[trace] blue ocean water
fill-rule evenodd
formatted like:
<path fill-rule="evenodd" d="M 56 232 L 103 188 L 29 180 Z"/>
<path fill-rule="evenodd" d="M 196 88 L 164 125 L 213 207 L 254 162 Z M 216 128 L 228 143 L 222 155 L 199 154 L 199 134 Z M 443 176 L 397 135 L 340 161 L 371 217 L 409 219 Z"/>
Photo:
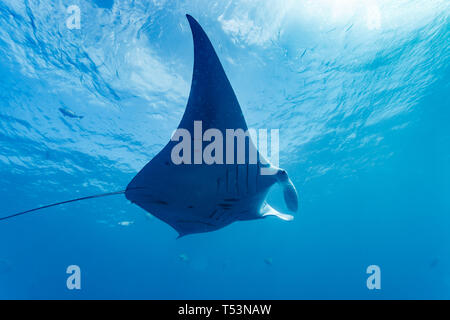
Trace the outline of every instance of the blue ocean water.
<path fill-rule="evenodd" d="M 393 299 L 450 298 L 450 184 L 449 21 L 450 5 L 448 1 L 319 0 L 147 1 L 88 0 L 38 1 L 1 0 L 0 9 L 0 216 L 59 201 L 123 189 L 138 171 L 166 144 L 183 114 L 189 92 L 193 60 L 192 37 L 184 14 L 189 13 L 201 23 L 216 49 L 251 128 L 280 128 L 280 166 L 286 169 L 300 193 L 300 209 L 292 223 L 271 219 L 236 223 L 218 231 L 176 239 L 177 232 L 120 196 L 68 204 L 0 223 L 0 299 L 95 299 L 99 298 L 176 299 Z M 77 264 L 81 270 L 82 290 L 66 289 L 66 267 Z M 381 271 L 381 290 L 368 290 L 366 267 L 377 264 Z M 80 29 L 69 29 L 66 24 L 71 4 L 80 7 Z M 283 210 L 280 189 L 269 194 L 269 202 Z M 60 107 L 84 118 L 73 118 L 60 113 Z"/>

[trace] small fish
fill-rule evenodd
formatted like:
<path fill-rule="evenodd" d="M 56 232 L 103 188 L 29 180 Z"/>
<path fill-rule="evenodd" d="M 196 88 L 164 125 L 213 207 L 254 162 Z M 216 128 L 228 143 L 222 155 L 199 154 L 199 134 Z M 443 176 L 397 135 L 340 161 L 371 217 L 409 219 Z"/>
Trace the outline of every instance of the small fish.
<path fill-rule="evenodd" d="M 189 256 L 188 258 L 187 254 L 183 254 L 185 253 L 179 255 L 179 259 L 183 262 L 188 262 L 189 260 Z"/>
<path fill-rule="evenodd" d="M 134 223 L 131 221 L 122 221 L 118 223 L 118 225 L 126 227 L 131 225 Z"/>
<path fill-rule="evenodd" d="M 302 57 L 306 54 L 307 50 L 308 49 L 304 49 L 304 50 L 301 56 L 300 57 L 300 58 L 304 58 Z"/>
<path fill-rule="evenodd" d="M 79 119 L 83 119 L 83 116 L 76 115 L 74 112 L 68 109 L 64 108 L 59 108 L 59 111 L 65 116 L 70 118 Z"/>
<path fill-rule="evenodd" d="M 431 261 L 430 266 L 430 268 L 434 268 L 439 264 L 439 260 L 440 259 L 436 258 L 435 259 Z"/>
<path fill-rule="evenodd" d="M 273 262 L 272 258 L 265 258 L 264 261 L 266 264 L 271 266 L 273 263 Z"/>

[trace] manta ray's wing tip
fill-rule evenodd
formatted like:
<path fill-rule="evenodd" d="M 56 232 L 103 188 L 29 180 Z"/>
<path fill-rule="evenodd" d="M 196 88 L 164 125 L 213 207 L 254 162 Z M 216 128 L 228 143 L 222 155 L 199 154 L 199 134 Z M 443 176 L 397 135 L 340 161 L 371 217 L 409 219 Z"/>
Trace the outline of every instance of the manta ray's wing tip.
<path fill-rule="evenodd" d="M 206 37 L 207 37 L 205 32 L 197 20 L 190 15 L 186 13 L 186 17 L 188 21 L 193 34 L 194 34 L 194 37 L 202 37 L 204 33 L 205 38 Z"/>
<path fill-rule="evenodd" d="M 198 23 L 190 14 L 186 14 L 186 17 L 189 22 L 191 25 L 192 27 L 192 24 L 198 24 Z"/>
<path fill-rule="evenodd" d="M 200 33 L 197 31 L 202 29 L 200 25 L 196 20 L 196 19 L 191 16 L 192 15 L 186 14 L 186 17 L 189 23 L 189 25 L 193 34 L 196 35 L 194 34 Z M 195 36 L 194 37 L 195 39 Z"/>

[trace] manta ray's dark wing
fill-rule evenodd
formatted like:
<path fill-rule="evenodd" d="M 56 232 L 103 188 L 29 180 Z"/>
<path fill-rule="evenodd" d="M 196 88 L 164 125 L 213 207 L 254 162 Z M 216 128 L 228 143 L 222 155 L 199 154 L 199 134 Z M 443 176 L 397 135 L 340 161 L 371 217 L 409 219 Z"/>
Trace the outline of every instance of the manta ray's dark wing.
<path fill-rule="evenodd" d="M 186 15 L 192 31 L 194 46 L 194 65 L 191 89 L 187 106 L 179 127 L 191 131 L 194 121 L 202 121 L 204 130 L 210 128 L 215 128 L 220 130 L 231 129 L 240 129 L 247 130 L 247 126 L 238 101 L 219 59 L 208 37 L 205 32 L 196 20 L 189 15 Z"/>

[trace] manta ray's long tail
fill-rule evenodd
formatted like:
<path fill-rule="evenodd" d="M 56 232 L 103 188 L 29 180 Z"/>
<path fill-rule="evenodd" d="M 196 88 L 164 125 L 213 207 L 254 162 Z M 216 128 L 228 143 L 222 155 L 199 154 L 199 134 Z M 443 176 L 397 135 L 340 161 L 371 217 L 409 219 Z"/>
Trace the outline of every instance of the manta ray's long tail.
<path fill-rule="evenodd" d="M 95 195 L 69 200 L 52 204 L 39 207 L 29 210 L 13 214 L 8 216 L 2 217 L 1 216 L 0 221 L 5 220 L 36 211 L 56 206 L 69 203 L 74 202 L 91 199 L 103 197 L 116 195 L 125 193 L 125 189 L 121 191 L 113 192 Z"/>

